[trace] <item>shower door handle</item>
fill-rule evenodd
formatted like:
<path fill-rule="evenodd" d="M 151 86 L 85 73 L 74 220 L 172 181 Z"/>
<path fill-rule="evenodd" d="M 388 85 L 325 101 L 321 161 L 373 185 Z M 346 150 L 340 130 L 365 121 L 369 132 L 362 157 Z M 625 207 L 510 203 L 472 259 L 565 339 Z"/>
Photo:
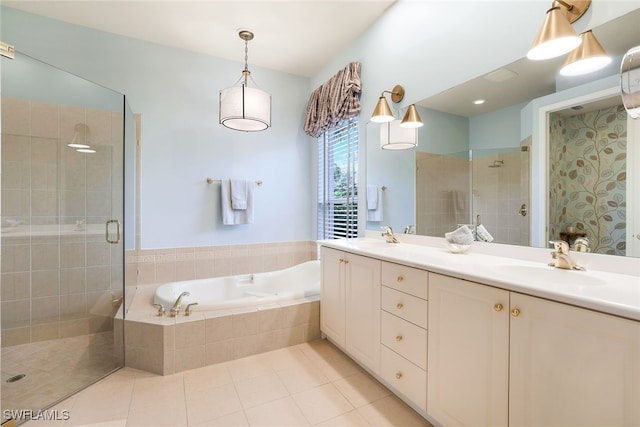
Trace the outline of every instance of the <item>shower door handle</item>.
<path fill-rule="evenodd" d="M 106 223 L 106 241 L 111 244 L 116 244 L 120 243 L 121 238 L 120 223 L 118 220 L 108 220 Z M 115 240 L 111 239 L 111 235 L 110 231 L 112 223 L 116 225 L 116 236 Z"/>
<path fill-rule="evenodd" d="M 528 212 L 527 210 L 527 206 L 526 204 L 522 204 L 518 212 L 521 216 L 526 216 Z"/>

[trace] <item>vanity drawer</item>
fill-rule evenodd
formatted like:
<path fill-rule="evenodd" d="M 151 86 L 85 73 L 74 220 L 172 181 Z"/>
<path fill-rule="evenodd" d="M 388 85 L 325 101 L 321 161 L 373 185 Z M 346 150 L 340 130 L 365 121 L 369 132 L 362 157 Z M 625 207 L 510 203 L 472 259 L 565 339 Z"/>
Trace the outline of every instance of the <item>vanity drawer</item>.
<path fill-rule="evenodd" d="M 421 409 L 426 411 L 427 373 L 401 356 L 381 344 L 381 376 L 388 384 L 410 400 Z"/>
<path fill-rule="evenodd" d="M 388 262 L 383 262 L 381 271 L 382 283 L 384 285 L 415 296 L 420 298 L 427 299 L 427 293 L 428 275 L 427 271 Z"/>
<path fill-rule="evenodd" d="M 427 301 L 382 285 L 381 290 L 381 305 L 383 310 L 402 318 L 419 326 L 426 329 L 428 316 L 427 307 Z"/>
<path fill-rule="evenodd" d="M 381 311 L 381 342 L 386 346 L 415 364 L 421 368 L 426 370 L 427 366 L 427 331 L 409 322 L 384 311 Z"/>

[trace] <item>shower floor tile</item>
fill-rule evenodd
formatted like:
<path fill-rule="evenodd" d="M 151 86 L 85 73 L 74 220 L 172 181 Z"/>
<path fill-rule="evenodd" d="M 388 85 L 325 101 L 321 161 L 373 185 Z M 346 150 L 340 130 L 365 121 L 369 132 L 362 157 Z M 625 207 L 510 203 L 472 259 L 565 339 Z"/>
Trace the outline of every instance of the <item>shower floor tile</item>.
<path fill-rule="evenodd" d="M 161 376 L 129 368 L 121 369 L 57 405 L 54 409 L 69 411 L 69 419 L 64 421 L 31 421 L 23 425 L 30 427 L 69 427 L 76 426 L 109 427 L 140 427 L 168 425 L 173 427 L 238 426 L 287 426 L 291 427 L 323 425 L 344 426 L 387 425 L 433 427 L 429 423 L 326 340 L 318 340 L 258 355 L 165 376 Z M 300 382 L 286 376 L 298 375 L 305 370 L 312 375 Z M 250 390 L 251 381 L 262 390 L 259 399 Z"/>

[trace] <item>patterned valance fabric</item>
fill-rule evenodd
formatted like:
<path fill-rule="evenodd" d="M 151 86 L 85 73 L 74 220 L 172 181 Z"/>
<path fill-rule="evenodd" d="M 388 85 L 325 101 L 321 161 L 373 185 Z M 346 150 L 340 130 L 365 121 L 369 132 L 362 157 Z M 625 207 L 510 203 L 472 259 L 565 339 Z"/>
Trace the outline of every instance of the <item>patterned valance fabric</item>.
<path fill-rule="evenodd" d="M 314 91 L 311 95 L 307 105 L 307 113 L 304 125 L 304 132 L 311 136 L 318 137 L 323 133 L 333 128 L 343 120 L 358 115 L 360 111 L 360 103 L 359 96 L 361 92 L 360 69 L 362 65 L 358 62 L 351 62 L 343 69 Z"/>

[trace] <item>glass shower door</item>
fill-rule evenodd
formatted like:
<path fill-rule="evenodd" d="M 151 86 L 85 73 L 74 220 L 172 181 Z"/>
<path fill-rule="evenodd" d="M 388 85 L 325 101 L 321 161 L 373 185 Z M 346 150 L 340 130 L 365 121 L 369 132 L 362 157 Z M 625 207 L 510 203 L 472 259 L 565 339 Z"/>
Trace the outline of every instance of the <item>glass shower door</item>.
<path fill-rule="evenodd" d="M 118 93 L 41 62 L 18 52 L 14 60 L 2 58 L 1 71 L 1 255 L 1 366 L 2 376 L 1 407 L 4 420 L 10 415 L 20 422 L 83 388 L 123 365 L 123 322 L 117 318 L 123 309 L 123 170 L 124 96 Z M 55 412 L 52 416 L 73 416 Z"/>

